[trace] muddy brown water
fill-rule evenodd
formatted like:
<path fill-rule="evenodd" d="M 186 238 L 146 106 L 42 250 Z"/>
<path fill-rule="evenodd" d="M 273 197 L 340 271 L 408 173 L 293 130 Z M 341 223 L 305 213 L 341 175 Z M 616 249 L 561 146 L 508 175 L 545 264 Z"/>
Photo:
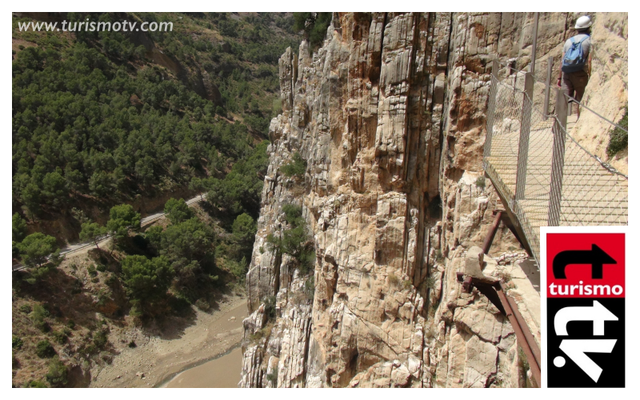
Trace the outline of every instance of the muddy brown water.
<path fill-rule="evenodd" d="M 165 384 L 160 387 L 173 388 L 236 388 L 241 376 L 242 360 L 242 354 L 240 343 L 237 343 L 226 352 L 210 360 L 185 370 L 178 374 Z M 242 321 L 247 315 L 247 308 L 245 302 L 242 305 L 230 310 L 220 319 L 219 324 L 216 324 L 215 331 L 223 334 L 232 330 L 242 327 Z"/>
<path fill-rule="evenodd" d="M 171 380 L 165 387 L 170 388 L 236 388 L 240 379 L 242 364 L 242 352 L 240 347 L 236 347 L 230 352 L 217 359 L 212 360 L 201 365 L 187 370 L 181 373 Z"/>

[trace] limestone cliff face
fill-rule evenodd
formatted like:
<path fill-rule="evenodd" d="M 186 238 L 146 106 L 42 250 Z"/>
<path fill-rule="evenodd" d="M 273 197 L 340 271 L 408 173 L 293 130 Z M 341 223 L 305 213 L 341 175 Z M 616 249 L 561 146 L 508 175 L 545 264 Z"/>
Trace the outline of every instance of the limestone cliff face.
<path fill-rule="evenodd" d="M 270 123 L 270 161 L 262 196 L 262 207 L 247 284 L 250 317 L 244 321 L 245 333 L 241 387 L 452 387 L 523 386 L 524 382 L 514 332 L 506 319 L 482 296 L 462 293 L 455 276 L 470 245 L 481 244 L 492 220 L 492 211 L 501 205 L 488 180 L 485 188 L 477 178 L 481 176 L 490 62 L 493 57 L 526 59 L 531 50 L 531 14 L 447 13 L 335 13 L 323 46 L 311 56 L 304 41 L 296 56 L 290 48 L 279 61 L 283 113 Z M 301 205 L 316 254 L 315 266 L 305 275 L 289 255 L 279 253 L 266 242 L 268 234 L 279 235 L 288 226 L 282 209 L 285 204 Z M 561 13 L 545 15 L 539 45 L 551 50 L 565 33 L 572 17 Z M 304 179 L 287 178 L 278 169 L 290 161 L 296 151 L 308 162 Z M 499 232 L 493 249 L 518 247 L 510 233 Z M 275 300 L 275 317 L 269 313 Z"/>

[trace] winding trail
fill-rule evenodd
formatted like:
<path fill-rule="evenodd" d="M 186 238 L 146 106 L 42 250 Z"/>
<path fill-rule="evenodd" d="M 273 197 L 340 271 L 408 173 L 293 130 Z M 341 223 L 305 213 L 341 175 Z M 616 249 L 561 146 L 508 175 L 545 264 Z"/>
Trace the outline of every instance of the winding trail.
<path fill-rule="evenodd" d="M 60 254 L 61 256 L 73 254 L 96 244 L 92 241 L 78 243 L 71 244 L 61 249 Z M 141 219 L 141 227 L 144 227 L 156 221 L 165 217 L 165 212 L 159 212 L 145 217 Z M 191 206 L 206 199 L 206 194 L 200 194 L 186 201 L 187 206 Z M 22 270 L 28 267 L 20 263 L 12 263 L 12 270 L 13 272 Z M 112 235 L 108 234 L 99 239 L 98 245 L 106 244 Z"/>

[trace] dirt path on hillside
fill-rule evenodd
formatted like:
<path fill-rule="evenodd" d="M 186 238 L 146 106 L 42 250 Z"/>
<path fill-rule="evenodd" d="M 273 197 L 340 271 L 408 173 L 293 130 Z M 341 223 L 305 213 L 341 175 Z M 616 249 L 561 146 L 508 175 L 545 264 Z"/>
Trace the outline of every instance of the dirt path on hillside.
<path fill-rule="evenodd" d="M 242 328 L 242 320 L 247 316 L 246 297 L 232 296 L 220 305 L 220 309 L 209 314 L 196 309 L 194 323 L 175 335 L 164 330 L 163 337 L 141 337 L 141 331 L 129 332 L 124 336 L 137 338 L 135 349 L 122 344 L 119 355 L 115 356 L 111 364 L 103 367 L 94 367 L 91 372 L 92 377 L 90 387 L 156 387 L 168 381 L 182 371 L 205 362 L 227 352 L 241 341 L 243 333 Z M 240 370 L 237 370 L 238 382 L 240 379 Z"/>

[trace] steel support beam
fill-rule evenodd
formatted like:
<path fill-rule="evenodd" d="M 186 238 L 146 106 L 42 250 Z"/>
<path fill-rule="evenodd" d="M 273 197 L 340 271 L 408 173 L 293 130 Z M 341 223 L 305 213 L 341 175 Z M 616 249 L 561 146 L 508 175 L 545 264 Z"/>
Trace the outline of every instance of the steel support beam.
<path fill-rule="evenodd" d="M 475 287 L 493 303 L 500 312 L 508 318 L 516 334 L 518 344 L 523 349 L 533 375 L 536 385 L 540 388 L 541 382 L 541 354 L 540 349 L 530 329 L 524 320 L 517 307 L 515 301 L 505 294 L 499 281 L 487 278 L 467 277 L 465 278 L 463 273 L 457 273 L 457 280 L 463 283 L 463 290 L 470 293 Z"/>
<path fill-rule="evenodd" d="M 526 176 L 529 146 L 530 125 L 531 121 L 532 104 L 534 80 L 532 73 L 525 73 L 525 95 L 523 101 L 519 142 L 516 179 L 515 200 L 519 200 L 524 199 L 524 195 L 526 183 Z"/>
<path fill-rule="evenodd" d="M 534 253 L 531 247 L 528 242 L 527 237 L 524 232 L 523 228 L 520 223 L 512 208 L 513 204 L 504 197 L 500 190 L 495 190 L 502 204 L 505 208 L 503 215 L 503 217 L 509 221 L 507 225 L 514 235 L 522 245 L 530 257 L 538 257 Z M 484 174 L 490 178 L 491 178 L 488 174 Z"/>
<path fill-rule="evenodd" d="M 553 62 L 553 57 L 547 57 L 547 71 L 545 91 L 545 96 L 543 114 L 544 120 L 547 120 L 549 116 L 549 103 L 550 97 L 551 85 Z"/>
<path fill-rule="evenodd" d="M 494 221 L 486 238 L 483 244 L 483 248 L 482 249 L 484 254 L 488 254 L 490 248 L 500 223 L 503 211 L 498 211 L 495 216 L 495 217 Z"/>
<path fill-rule="evenodd" d="M 532 38 L 533 37 L 532 49 L 530 69 L 532 76 L 535 72 L 536 53 L 537 47 L 538 26 L 539 22 L 539 13 L 535 11 L 534 16 L 534 22 Z"/>
<path fill-rule="evenodd" d="M 506 310 L 506 314 L 516 334 L 517 340 L 524 352 L 538 387 L 541 385 L 541 372 L 540 351 L 538 346 L 523 318 L 513 300 L 508 297 L 499 286 L 496 290 L 502 304 Z"/>
<path fill-rule="evenodd" d="M 556 88 L 556 120 L 553 127 L 553 151 L 551 163 L 551 174 L 550 193 L 548 213 L 548 226 L 559 226 L 560 221 L 561 207 L 562 188 L 566 138 L 567 114 L 568 106 L 567 101 L 561 88 Z"/>

